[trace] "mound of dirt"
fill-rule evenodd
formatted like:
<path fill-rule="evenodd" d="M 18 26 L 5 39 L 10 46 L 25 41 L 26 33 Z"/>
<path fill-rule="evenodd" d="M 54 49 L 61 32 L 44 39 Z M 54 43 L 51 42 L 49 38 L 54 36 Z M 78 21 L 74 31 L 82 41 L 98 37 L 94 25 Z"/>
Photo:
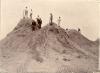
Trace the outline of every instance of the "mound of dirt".
<path fill-rule="evenodd" d="M 32 28 L 32 22 L 34 22 L 34 20 L 28 19 L 22 19 L 18 24 L 13 31 L 8 34 L 7 37 L 0 41 L 0 52 L 1 50 L 0 59 L 1 59 L 0 66 L 2 72 L 13 73 L 29 73 L 33 72 L 44 73 L 69 73 L 73 72 L 78 73 L 90 73 L 96 70 L 97 70 L 98 64 L 98 47 L 99 45 L 95 44 L 98 42 L 88 40 L 87 38 L 80 33 L 73 29 L 69 30 L 66 31 L 66 30 L 62 28 L 57 26 L 54 22 L 52 26 L 48 24 L 40 29 L 33 31 Z"/>

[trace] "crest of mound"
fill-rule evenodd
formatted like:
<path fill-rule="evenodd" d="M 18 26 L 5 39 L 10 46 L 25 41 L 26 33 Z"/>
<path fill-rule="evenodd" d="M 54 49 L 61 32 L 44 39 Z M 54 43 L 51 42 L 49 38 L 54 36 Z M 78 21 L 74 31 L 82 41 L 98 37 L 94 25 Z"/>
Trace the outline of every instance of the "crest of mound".
<path fill-rule="evenodd" d="M 82 48 L 89 52 L 90 52 L 98 56 L 98 52 L 99 48 L 98 50 L 99 46 L 97 43 L 98 42 L 99 44 L 98 40 L 96 43 L 96 41 L 92 41 L 88 39 L 83 35 L 82 36 L 81 32 L 79 32 L 73 29 L 71 29 L 68 31 L 69 37 L 70 35 L 69 39 L 74 42 Z M 98 45 L 98 46 L 97 47 L 97 45 Z"/>

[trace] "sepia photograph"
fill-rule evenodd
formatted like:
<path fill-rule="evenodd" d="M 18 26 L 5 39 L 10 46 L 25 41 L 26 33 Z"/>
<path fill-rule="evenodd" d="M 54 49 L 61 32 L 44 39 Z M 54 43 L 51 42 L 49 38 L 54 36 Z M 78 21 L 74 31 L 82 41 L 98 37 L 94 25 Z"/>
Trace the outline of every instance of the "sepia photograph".
<path fill-rule="evenodd" d="M 0 73 L 100 73 L 100 22 L 100 0 L 0 0 Z"/>

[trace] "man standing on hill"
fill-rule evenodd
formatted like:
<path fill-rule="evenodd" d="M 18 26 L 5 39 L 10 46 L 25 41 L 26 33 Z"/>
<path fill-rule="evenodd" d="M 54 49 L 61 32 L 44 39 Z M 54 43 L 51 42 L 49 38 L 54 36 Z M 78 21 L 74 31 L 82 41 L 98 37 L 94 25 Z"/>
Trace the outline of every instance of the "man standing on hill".
<path fill-rule="evenodd" d="M 41 28 L 42 20 L 39 16 L 39 14 L 36 19 L 39 26 L 38 25 L 39 29 Z"/>
<path fill-rule="evenodd" d="M 31 8 L 30 17 L 32 20 L 32 14 L 33 16 L 32 10 Z"/>
<path fill-rule="evenodd" d="M 52 25 L 53 21 L 53 16 L 51 12 L 50 15 L 50 19 L 49 24 Z"/>
<path fill-rule="evenodd" d="M 23 14 L 23 18 L 28 18 L 28 7 L 26 6 Z"/>
<path fill-rule="evenodd" d="M 58 26 L 60 26 L 61 18 L 59 15 L 58 22 Z"/>

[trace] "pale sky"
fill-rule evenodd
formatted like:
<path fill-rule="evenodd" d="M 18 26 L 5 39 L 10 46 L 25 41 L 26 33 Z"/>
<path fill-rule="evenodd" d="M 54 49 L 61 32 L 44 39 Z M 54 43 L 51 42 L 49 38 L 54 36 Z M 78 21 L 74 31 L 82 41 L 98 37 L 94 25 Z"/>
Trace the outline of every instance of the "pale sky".
<path fill-rule="evenodd" d="M 37 18 L 35 17 L 39 14 L 43 21 L 43 26 L 47 24 L 49 20 L 49 13 L 53 13 L 54 17 L 54 21 L 57 22 L 57 19 L 60 15 L 62 20 L 61 23 L 61 27 L 66 28 L 73 28 L 77 29 L 78 27 L 82 29 L 81 30 L 82 34 L 88 38 L 88 39 L 93 40 L 97 39 L 98 35 L 99 37 L 99 32 L 100 16 L 100 1 L 98 0 L 1 0 L 1 16 L 0 33 L 0 39 L 4 38 L 9 32 L 13 30 L 13 29 L 17 24 L 22 17 L 23 13 L 23 8 L 24 10 L 25 6 L 28 6 L 29 11 L 32 7 L 33 11 L 33 18 Z"/>

